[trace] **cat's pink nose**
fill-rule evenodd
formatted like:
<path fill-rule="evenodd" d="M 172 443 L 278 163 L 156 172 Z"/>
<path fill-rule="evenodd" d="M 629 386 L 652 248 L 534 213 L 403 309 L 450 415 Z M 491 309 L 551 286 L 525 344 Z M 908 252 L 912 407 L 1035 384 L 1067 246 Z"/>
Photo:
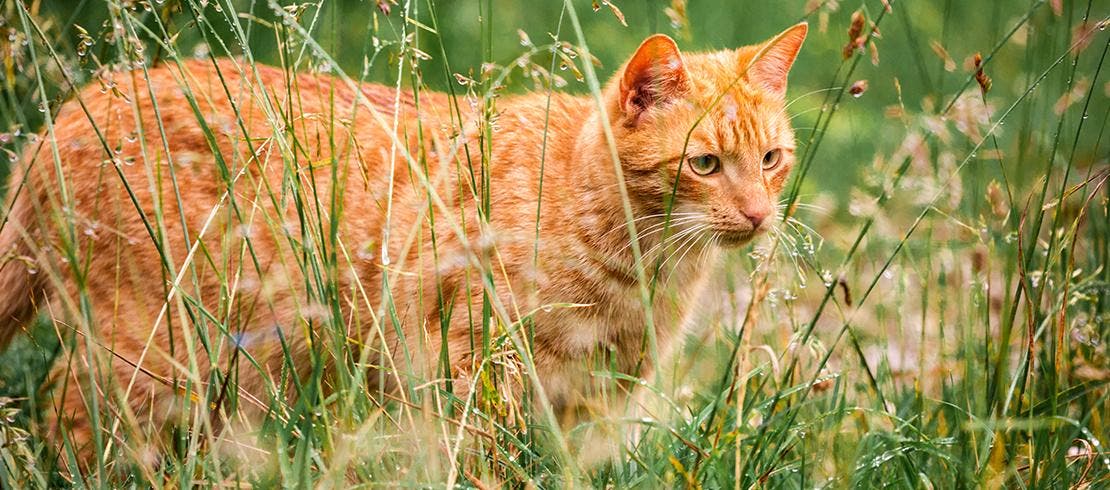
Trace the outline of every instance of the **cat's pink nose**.
<path fill-rule="evenodd" d="M 772 211 L 769 207 L 756 207 L 750 209 L 744 210 L 743 213 L 748 219 L 751 222 L 753 229 L 758 229 L 764 220 L 768 218 Z"/>
<path fill-rule="evenodd" d="M 745 215 L 752 224 L 753 228 L 758 228 L 766 217 L 766 214 L 756 213 L 745 213 Z"/>

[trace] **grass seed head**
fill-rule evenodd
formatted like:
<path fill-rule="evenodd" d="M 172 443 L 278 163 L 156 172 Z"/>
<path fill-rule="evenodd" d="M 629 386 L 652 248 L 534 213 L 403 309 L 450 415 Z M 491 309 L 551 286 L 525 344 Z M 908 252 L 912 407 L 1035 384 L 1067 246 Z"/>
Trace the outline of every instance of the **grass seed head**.
<path fill-rule="evenodd" d="M 861 36 L 865 22 L 865 18 L 862 12 L 857 10 L 852 15 L 849 27 L 847 32 L 848 36 L 848 43 L 842 48 L 842 54 L 844 59 L 849 59 L 856 50 L 862 47 L 866 37 Z"/>
<path fill-rule="evenodd" d="M 986 75 L 983 69 L 983 60 L 980 53 L 976 53 L 973 58 L 974 66 L 976 71 L 975 75 L 975 79 L 980 88 L 983 95 L 985 95 L 991 89 L 992 81 L 990 77 Z"/>
<path fill-rule="evenodd" d="M 865 78 L 860 80 L 858 80 L 851 85 L 849 89 L 849 94 L 856 98 L 861 97 L 864 92 L 868 89 L 868 82 Z"/>

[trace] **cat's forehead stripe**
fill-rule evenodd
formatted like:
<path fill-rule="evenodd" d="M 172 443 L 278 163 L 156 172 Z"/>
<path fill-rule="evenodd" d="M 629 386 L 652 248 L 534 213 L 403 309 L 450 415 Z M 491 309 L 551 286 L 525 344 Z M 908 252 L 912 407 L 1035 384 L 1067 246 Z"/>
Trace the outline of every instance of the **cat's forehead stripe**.
<path fill-rule="evenodd" d="M 726 121 L 731 122 L 737 120 L 738 106 L 737 102 L 733 94 L 729 94 L 724 97 L 723 108 Z"/>
<path fill-rule="evenodd" d="M 708 146 L 716 148 L 719 152 L 742 154 L 750 152 L 753 146 L 758 151 L 770 141 L 774 139 L 771 133 L 777 132 L 776 125 L 760 114 L 760 108 L 756 105 L 737 97 L 733 94 L 726 94 L 719 102 L 718 108 L 714 112 L 715 117 L 706 118 L 706 135 L 715 141 L 706 142 Z"/>

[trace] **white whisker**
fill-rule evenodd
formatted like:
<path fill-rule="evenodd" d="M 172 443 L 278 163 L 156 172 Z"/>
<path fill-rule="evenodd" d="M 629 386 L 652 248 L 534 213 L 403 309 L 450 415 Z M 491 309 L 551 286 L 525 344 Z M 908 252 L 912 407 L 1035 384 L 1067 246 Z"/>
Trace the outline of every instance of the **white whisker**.
<path fill-rule="evenodd" d="M 796 118 L 801 116 L 815 111 L 819 109 L 820 108 L 813 108 L 811 109 L 810 109 L 793 114 L 788 117 L 788 120 L 792 121 Z M 806 129 L 804 128 L 794 128 L 797 129 Z"/>
<path fill-rule="evenodd" d="M 690 228 L 683 229 L 670 236 L 666 236 L 658 243 L 642 254 L 642 257 L 646 258 L 650 256 L 650 254 L 661 247 L 665 247 L 690 234 L 699 229 L 700 227 L 709 225 L 696 224 Z M 628 248 L 632 245 L 630 244 L 624 248 Z"/>
<path fill-rule="evenodd" d="M 843 87 L 827 87 L 822 89 L 818 89 L 798 96 L 793 99 L 784 106 L 784 109 L 788 108 L 796 102 L 804 98 L 817 94 L 830 91 L 839 90 Z"/>
<path fill-rule="evenodd" d="M 657 223 L 652 224 L 644 228 L 638 235 L 641 239 L 654 232 L 659 231 L 666 227 L 677 228 L 681 225 L 696 221 L 699 221 L 703 218 L 700 216 L 694 216 Z"/>
<path fill-rule="evenodd" d="M 670 213 L 671 221 L 672 223 L 678 218 L 701 216 L 702 213 L 688 212 L 686 213 Z M 665 218 L 668 213 L 660 213 L 651 215 L 634 218 L 632 221 L 635 222 L 655 218 Z M 616 231 L 623 229 L 627 229 L 627 221 L 622 221 L 612 229 L 603 234 L 602 237 L 606 236 Z"/>
<path fill-rule="evenodd" d="M 682 252 L 678 260 L 674 265 L 670 272 L 668 272 L 667 277 L 664 281 L 665 282 L 669 279 L 674 270 L 677 270 L 682 260 L 697 243 L 699 238 L 701 238 L 700 233 L 690 233 L 687 237 L 675 250 L 670 256 L 669 255 L 660 266 L 658 270 L 662 271 L 666 269 L 667 263 L 678 254 Z M 709 228 L 709 225 L 703 225 L 695 230 L 699 232 Z"/>
<path fill-rule="evenodd" d="M 815 230 L 803 222 L 792 217 L 791 217 L 785 222 L 796 229 L 799 227 L 803 228 L 811 235 L 815 236 L 819 239 L 823 241 L 823 237 Z M 801 235 L 802 233 L 798 233 Z"/>

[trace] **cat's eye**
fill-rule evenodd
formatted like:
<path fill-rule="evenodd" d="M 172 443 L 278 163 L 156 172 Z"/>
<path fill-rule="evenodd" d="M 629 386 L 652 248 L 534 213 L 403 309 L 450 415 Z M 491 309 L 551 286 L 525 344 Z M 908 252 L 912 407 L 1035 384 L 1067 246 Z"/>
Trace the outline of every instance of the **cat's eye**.
<path fill-rule="evenodd" d="M 720 160 L 716 155 L 708 154 L 690 158 L 688 161 L 689 166 L 696 174 L 704 176 L 714 173 L 720 169 Z"/>
<path fill-rule="evenodd" d="M 781 155 L 781 150 L 775 149 L 766 153 L 763 158 L 762 165 L 763 170 L 769 170 L 775 168 L 780 162 L 782 158 Z"/>

